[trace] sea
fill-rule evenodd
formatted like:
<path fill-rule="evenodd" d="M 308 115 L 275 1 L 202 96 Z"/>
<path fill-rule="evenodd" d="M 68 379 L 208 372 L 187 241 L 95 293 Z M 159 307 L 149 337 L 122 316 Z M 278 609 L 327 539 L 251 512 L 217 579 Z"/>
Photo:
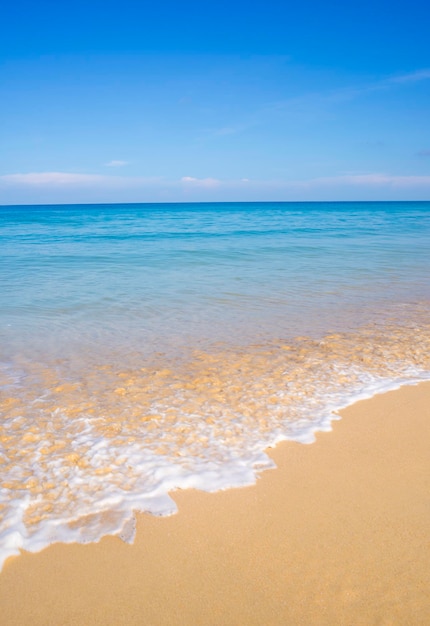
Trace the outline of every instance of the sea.
<path fill-rule="evenodd" d="M 430 202 L 271 202 L 263 203 L 212 203 L 0 206 L 0 565 L 23 550 L 35 552 L 55 542 L 93 542 L 108 534 L 133 542 L 136 512 L 165 515 L 175 513 L 174 490 L 192 488 L 211 491 L 254 484 L 262 471 L 275 467 L 266 450 L 284 440 L 312 443 L 318 431 L 329 431 L 341 408 L 377 393 L 430 378 Z"/>

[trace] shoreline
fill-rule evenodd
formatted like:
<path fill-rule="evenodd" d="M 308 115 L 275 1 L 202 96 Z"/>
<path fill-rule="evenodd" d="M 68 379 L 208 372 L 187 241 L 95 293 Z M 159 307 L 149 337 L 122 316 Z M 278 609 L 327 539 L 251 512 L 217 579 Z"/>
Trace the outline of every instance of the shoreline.
<path fill-rule="evenodd" d="M 4 624 L 289 624 L 427 624 L 430 620 L 430 603 L 427 592 L 430 574 L 428 495 L 429 489 L 430 382 L 423 382 L 361 400 L 339 411 L 342 419 L 333 421 L 331 433 L 316 432 L 316 443 L 309 445 L 286 441 L 267 451 L 278 469 L 260 474 L 256 485 L 216 492 L 178 491 L 171 493 L 180 513 L 163 519 L 139 513 L 135 543 L 130 546 L 113 537 L 105 537 L 97 544 L 55 544 L 41 552 L 8 559 L 0 576 L 0 595 Z"/>

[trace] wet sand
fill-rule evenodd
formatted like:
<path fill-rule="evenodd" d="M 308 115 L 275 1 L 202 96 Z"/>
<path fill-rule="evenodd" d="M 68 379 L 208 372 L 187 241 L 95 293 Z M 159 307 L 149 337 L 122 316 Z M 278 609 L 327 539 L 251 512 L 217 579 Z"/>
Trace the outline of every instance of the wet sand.
<path fill-rule="evenodd" d="M 165 519 L 139 515 L 136 542 L 132 547 L 111 536 L 91 545 L 55 545 L 37 554 L 27 554 L 8 560 L 0 577 L 1 625 L 125 624 L 166 625 L 376 625 L 428 625 L 430 616 L 430 383 L 422 383 L 360 402 L 342 412 L 343 419 L 333 423 L 333 432 L 318 434 L 316 444 L 283 443 L 270 452 L 279 469 L 262 473 L 256 486 L 209 494 L 192 491 L 175 492 L 180 514 Z"/>

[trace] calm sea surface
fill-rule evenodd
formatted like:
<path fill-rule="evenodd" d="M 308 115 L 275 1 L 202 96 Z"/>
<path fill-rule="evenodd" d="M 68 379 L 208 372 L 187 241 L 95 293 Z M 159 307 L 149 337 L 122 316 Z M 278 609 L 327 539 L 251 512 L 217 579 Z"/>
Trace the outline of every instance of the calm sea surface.
<path fill-rule="evenodd" d="M 430 376 L 430 202 L 368 203 L 270 203 L 81 205 L 0 207 L 0 562 L 22 548 L 35 551 L 55 541 L 92 541 L 109 532 L 131 542 L 134 534 L 134 510 L 168 515 L 176 509 L 168 491 L 189 486 L 212 490 L 254 482 L 257 471 L 273 466 L 263 449 L 285 438 L 311 443 L 315 431 L 329 429 L 334 410 L 360 397 Z"/>

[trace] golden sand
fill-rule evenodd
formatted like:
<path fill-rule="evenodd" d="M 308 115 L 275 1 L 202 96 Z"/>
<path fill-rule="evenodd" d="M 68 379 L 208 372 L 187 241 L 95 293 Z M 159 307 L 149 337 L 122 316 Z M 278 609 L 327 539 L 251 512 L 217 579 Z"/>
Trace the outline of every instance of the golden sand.
<path fill-rule="evenodd" d="M 430 370 L 430 326 L 427 308 L 416 310 L 410 319 L 375 323 L 349 332 L 330 334 L 318 339 L 302 337 L 286 342 L 280 340 L 245 346 L 213 345 L 209 351 L 191 349 L 179 357 L 154 354 L 142 367 L 142 355 L 122 355 L 117 366 L 104 361 L 96 366 L 83 357 L 82 362 L 67 359 L 49 365 L 32 361 L 26 364 L 17 381 L 13 370 L 6 370 L 0 384 L 0 441 L 5 451 L 0 474 L 0 504 L 6 508 L 0 534 L 7 532 L 9 521 L 22 517 L 24 525 L 25 548 L 63 540 L 93 540 L 105 534 L 117 534 L 124 525 L 133 507 L 167 513 L 175 507 L 171 500 L 159 497 L 167 493 L 168 485 L 204 484 L 209 490 L 253 481 L 253 468 L 271 466 L 261 449 L 282 437 L 310 440 L 315 429 L 324 429 L 329 425 L 331 407 L 345 405 L 347 399 L 393 380 L 408 380 Z M 114 498 L 122 516 L 111 516 L 111 504 Z M 76 520 L 73 534 L 66 520 Z"/>
<path fill-rule="evenodd" d="M 318 433 L 316 444 L 283 443 L 270 453 L 279 469 L 263 473 L 256 486 L 211 494 L 188 491 L 172 494 L 179 506 L 179 514 L 166 519 L 139 515 L 136 543 L 131 547 L 110 536 L 93 545 L 55 545 L 37 554 L 27 554 L 8 560 L 0 577 L 0 624 L 5 625 L 132 625 L 330 625 L 424 626 L 430 624 L 430 383 L 422 383 L 357 403 L 342 412 L 343 420 L 333 423 L 333 433 Z"/>

